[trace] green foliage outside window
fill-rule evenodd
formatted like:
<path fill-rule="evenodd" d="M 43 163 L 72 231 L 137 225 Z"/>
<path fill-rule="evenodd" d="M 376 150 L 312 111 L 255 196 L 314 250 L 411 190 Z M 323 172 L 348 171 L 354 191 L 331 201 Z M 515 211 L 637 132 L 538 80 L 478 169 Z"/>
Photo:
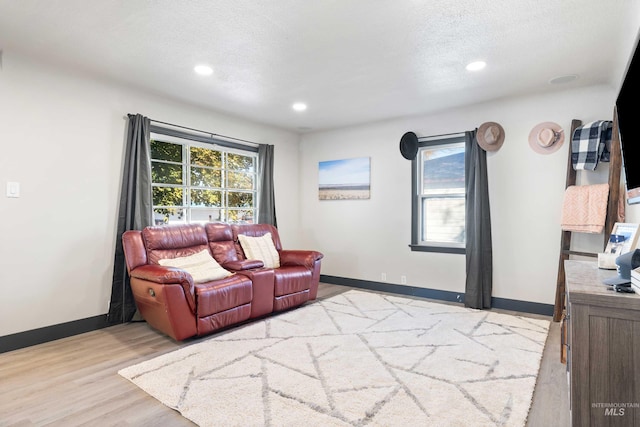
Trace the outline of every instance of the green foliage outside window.
<path fill-rule="evenodd" d="M 176 144 L 160 141 L 154 140 L 151 143 L 151 158 L 157 160 L 162 160 L 176 162 L 182 162 L 182 145 Z"/>
<path fill-rule="evenodd" d="M 253 220 L 253 212 L 255 208 L 255 157 L 197 146 L 184 146 L 180 144 L 157 140 L 152 140 L 151 145 L 154 218 L 163 223 L 186 220 L 185 215 L 189 209 L 200 209 L 191 214 L 192 220 L 202 220 L 203 216 L 213 220 L 226 220 L 230 222 L 249 222 Z"/>
<path fill-rule="evenodd" d="M 222 166 L 222 152 L 204 148 L 198 147 L 190 147 L 191 164 L 195 165 L 211 167 L 220 169 Z"/>

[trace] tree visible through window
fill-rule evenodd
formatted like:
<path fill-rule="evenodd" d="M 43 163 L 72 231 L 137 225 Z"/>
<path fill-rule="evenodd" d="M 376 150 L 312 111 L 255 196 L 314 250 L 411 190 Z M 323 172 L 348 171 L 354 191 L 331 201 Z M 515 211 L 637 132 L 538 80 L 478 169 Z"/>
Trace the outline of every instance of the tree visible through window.
<path fill-rule="evenodd" d="M 256 208 L 256 156 L 252 153 L 239 153 L 212 145 L 178 141 L 162 135 L 152 135 L 151 143 L 153 208 L 154 220 L 156 224 L 183 222 L 208 222 L 253 223 Z"/>
<path fill-rule="evenodd" d="M 463 137 L 456 137 L 427 142 L 421 142 L 413 167 L 414 176 L 413 195 L 413 224 L 412 249 L 421 250 L 458 252 L 465 247 L 465 147 Z"/>

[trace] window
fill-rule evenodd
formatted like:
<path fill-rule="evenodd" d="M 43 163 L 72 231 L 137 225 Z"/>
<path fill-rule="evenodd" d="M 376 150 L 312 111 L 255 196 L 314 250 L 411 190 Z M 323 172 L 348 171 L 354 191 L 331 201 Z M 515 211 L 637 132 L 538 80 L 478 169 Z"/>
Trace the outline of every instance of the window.
<path fill-rule="evenodd" d="M 464 253 L 465 247 L 465 144 L 463 135 L 457 137 L 420 142 L 418 153 L 412 164 L 413 178 L 412 193 L 412 250 Z"/>
<path fill-rule="evenodd" d="M 257 202 L 256 183 L 256 154 L 210 144 L 164 135 L 151 133 L 151 154 L 153 214 L 155 224 L 205 222 L 254 223 Z"/>

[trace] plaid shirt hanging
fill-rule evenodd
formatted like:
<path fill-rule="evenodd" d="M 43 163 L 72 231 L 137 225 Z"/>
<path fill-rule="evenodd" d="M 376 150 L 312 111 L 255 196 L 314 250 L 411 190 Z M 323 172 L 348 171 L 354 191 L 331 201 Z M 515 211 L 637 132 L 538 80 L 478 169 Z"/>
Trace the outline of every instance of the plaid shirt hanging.
<path fill-rule="evenodd" d="M 605 161 L 609 161 L 609 149 L 605 150 L 611 139 L 612 121 L 594 121 L 577 128 L 572 136 L 571 147 L 572 153 L 571 157 L 574 170 L 595 170 L 599 160 Z"/>

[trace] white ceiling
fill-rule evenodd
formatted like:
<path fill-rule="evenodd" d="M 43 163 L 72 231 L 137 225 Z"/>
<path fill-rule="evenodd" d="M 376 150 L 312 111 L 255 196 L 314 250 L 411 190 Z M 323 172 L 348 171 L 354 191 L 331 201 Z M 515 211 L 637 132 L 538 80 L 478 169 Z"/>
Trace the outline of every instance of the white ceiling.
<path fill-rule="evenodd" d="M 0 49 L 37 58 L 231 114 L 296 131 L 320 130 L 402 116 L 428 113 L 494 99 L 599 84 L 618 85 L 625 68 L 640 21 L 637 0 L 275 0 L 0 0 Z M 192 68 L 198 63 L 210 64 L 215 70 L 211 77 L 196 76 Z M 480 59 L 489 63 L 483 72 L 471 73 L 465 70 L 466 63 Z M 580 75 L 573 83 L 550 85 L 549 79 L 568 74 Z M 307 102 L 309 110 L 296 114 L 290 106 L 297 101 Z"/>

